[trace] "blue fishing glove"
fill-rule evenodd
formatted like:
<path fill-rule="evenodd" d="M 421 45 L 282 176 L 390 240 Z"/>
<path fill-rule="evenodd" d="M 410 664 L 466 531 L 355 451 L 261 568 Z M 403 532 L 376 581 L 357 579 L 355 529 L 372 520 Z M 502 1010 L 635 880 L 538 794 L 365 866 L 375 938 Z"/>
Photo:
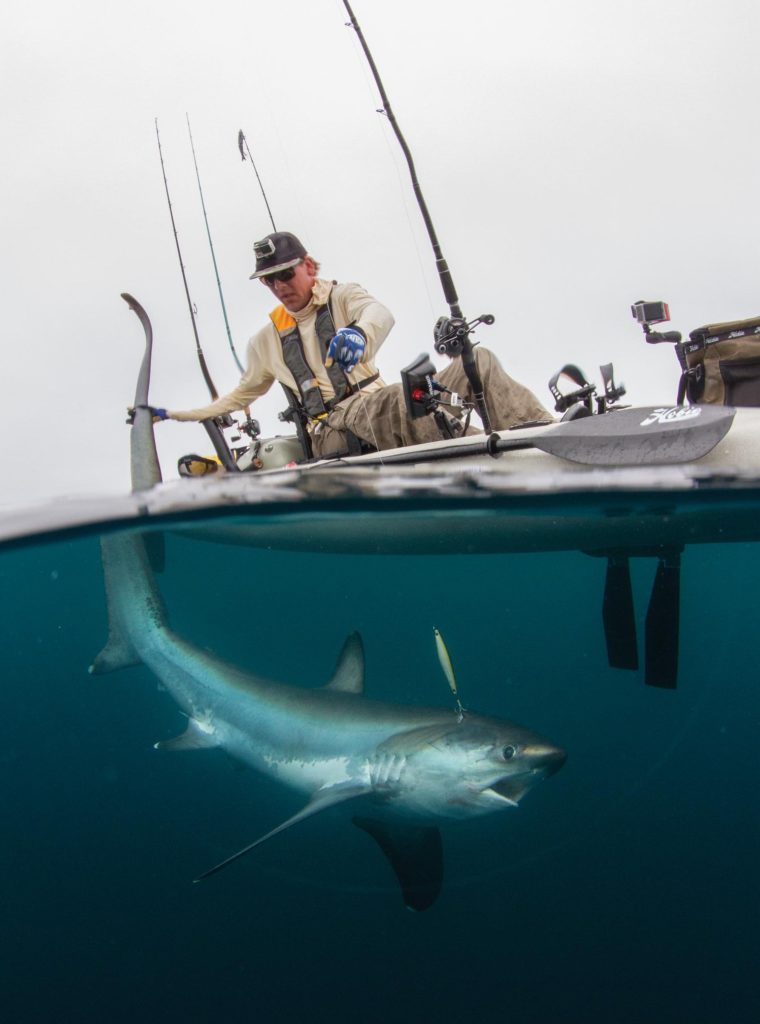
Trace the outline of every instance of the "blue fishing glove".
<path fill-rule="evenodd" d="M 337 362 L 343 371 L 350 373 L 363 356 L 366 345 L 365 337 L 361 329 L 355 326 L 342 328 L 338 330 L 329 345 L 326 356 L 326 366 L 331 366 L 333 362 Z"/>
<path fill-rule="evenodd" d="M 153 422 L 165 420 L 169 418 L 167 410 L 165 408 L 157 407 L 145 404 L 138 404 L 137 406 L 128 408 L 128 418 L 127 423 L 132 423 L 134 420 L 135 409 L 147 409 L 151 414 Z"/>

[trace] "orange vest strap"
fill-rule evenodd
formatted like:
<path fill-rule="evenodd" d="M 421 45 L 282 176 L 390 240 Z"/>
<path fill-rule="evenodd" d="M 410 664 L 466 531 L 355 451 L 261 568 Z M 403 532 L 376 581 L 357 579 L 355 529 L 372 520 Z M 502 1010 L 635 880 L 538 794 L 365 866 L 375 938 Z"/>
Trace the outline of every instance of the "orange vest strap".
<path fill-rule="evenodd" d="M 296 319 L 287 311 L 282 304 L 273 310 L 269 315 L 276 329 L 280 333 L 296 327 Z"/>

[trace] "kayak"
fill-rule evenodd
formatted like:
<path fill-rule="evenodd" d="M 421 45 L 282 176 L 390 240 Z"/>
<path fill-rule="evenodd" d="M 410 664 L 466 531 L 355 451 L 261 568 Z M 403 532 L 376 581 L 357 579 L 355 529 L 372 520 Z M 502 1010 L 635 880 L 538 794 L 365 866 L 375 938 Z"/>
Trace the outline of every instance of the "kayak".
<path fill-rule="evenodd" d="M 437 554 L 556 550 L 648 550 L 661 546 L 758 539 L 751 497 L 760 480 L 760 409 L 703 405 L 614 408 L 603 414 L 550 423 L 529 424 L 514 429 L 338 458 L 296 463 L 299 444 L 294 436 L 259 439 L 227 471 L 154 483 L 161 470 L 133 482 L 132 493 L 73 499 L 0 513 L 0 543 L 11 544 L 33 537 L 107 523 L 136 521 L 162 526 L 186 516 L 212 519 L 194 532 L 202 539 L 296 550 Z M 125 295 L 144 327 L 145 347 L 135 398 L 135 408 L 147 405 L 153 339 L 149 318 L 137 301 Z M 575 494 L 578 514 L 536 514 L 537 501 L 547 511 L 547 497 Z M 728 489 L 733 494 L 734 513 L 717 512 L 708 495 Z M 151 434 L 152 451 L 133 458 L 133 467 L 157 458 Z M 478 510 L 478 530 L 465 523 L 467 511 Z M 210 433 L 218 445 L 221 432 L 216 426 Z M 246 514 L 246 524 L 228 521 Z"/>
<path fill-rule="evenodd" d="M 163 530 L 174 529 L 199 542 L 334 555 L 486 556 L 503 553 L 576 551 L 607 561 L 601 611 L 610 666 L 637 669 L 639 665 L 630 563 L 634 557 L 658 560 L 646 618 L 646 683 L 671 689 L 677 683 L 682 552 L 695 544 L 751 542 L 760 540 L 760 409 L 707 405 L 622 408 L 595 415 L 354 456 L 299 463 L 292 461 L 293 438 L 254 441 L 256 451 L 290 459 L 281 467 L 216 472 L 207 476 L 162 482 L 148 406 L 152 344 L 150 321 L 141 306 L 129 297 L 144 327 L 145 347 L 135 395 L 135 422 L 131 435 L 132 493 L 74 500 L 7 512 L 0 517 L 0 545 L 16 545 L 100 526 L 108 532 L 132 526 L 157 532 L 150 556 L 160 562 Z"/>

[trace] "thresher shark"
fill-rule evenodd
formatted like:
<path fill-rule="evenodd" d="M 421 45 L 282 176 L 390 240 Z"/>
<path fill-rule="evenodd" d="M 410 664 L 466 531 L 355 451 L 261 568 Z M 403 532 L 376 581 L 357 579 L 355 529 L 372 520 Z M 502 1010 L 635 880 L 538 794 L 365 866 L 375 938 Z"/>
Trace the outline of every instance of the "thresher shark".
<path fill-rule="evenodd" d="M 465 711 L 457 699 L 456 708 L 403 705 L 365 698 L 362 638 L 354 632 L 346 641 L 332 679 L 321 689 L 308 689 L 275 682 L 239 670 L 172 632 L 151 563 L 159 559 L 158 545 L 137 531 L 108 532 L 101 541 L 109 617 L 109 639 L 90 670 L 98 674 L 143 662 L 160 680 L 189 719 L 185 730 L 178 738 L 156 744 L 160 749 L 189 750 L 218 747 L 308 798 L 301 810 L 257 840 L 198 877 L 198 882 L 300 821 L 342 803 L 357 808 L 352 821 L 375 839 L 397 874 L 407 907 L 423 911 L 435 901 L 443 881 L 443 855 L 437 819 L 472 817 L 516 806 L 535 784 L 558 771 L 566 754 L 557 744 L 518 724 Z M 139 379 L 131 437 L 132 484 L 139 501 L 145 500 L 161 479 L 147 399 L 151 336 L 148 328 L 146 353 Z M 456 696 L 453 670 L 440 634 L 435 631 L 441 662 Z"/>

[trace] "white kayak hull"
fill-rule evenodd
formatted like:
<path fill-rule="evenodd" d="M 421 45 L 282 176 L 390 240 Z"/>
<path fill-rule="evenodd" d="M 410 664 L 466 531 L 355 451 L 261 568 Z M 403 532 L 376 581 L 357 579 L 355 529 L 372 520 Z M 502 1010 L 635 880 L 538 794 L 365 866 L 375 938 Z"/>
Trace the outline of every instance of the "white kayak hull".
<path fill-rule="evenodd" d="M 63 501 L 0 513 L 0 542 L 13 543 L 47 534 L 102 525 L 110 528 L 131 522 L 150 528 L 167 527 L 182 519 L 182 530 L 212 541 L 306 551 L 339 551 L 359 553 L 485 553 L 501 551 L 646 549 L 683 544 L 756 540 L 760 535 L 754 500 L 760 483 L 760 409 L 737 409 L 727 434 L 708 452 L 694 461 L 668 465 L 588 466 L 553 455 L 534 446 L 543 437 L 562 437 L 563 423 L 502 433 L 510 449 L 494 456 L 483 453 L 484 437 L 472 437 L 340 460 L 252 473 L 218 473 L 207 477 L 172 481 L 130 494 Z M 717 489 L 732 491 L 731 512 L 714 507 L 708 496 Z M 613 423 L 616 413 L 593 419 Z M 187 522 L 202 517 L 203 526 Z"/>

